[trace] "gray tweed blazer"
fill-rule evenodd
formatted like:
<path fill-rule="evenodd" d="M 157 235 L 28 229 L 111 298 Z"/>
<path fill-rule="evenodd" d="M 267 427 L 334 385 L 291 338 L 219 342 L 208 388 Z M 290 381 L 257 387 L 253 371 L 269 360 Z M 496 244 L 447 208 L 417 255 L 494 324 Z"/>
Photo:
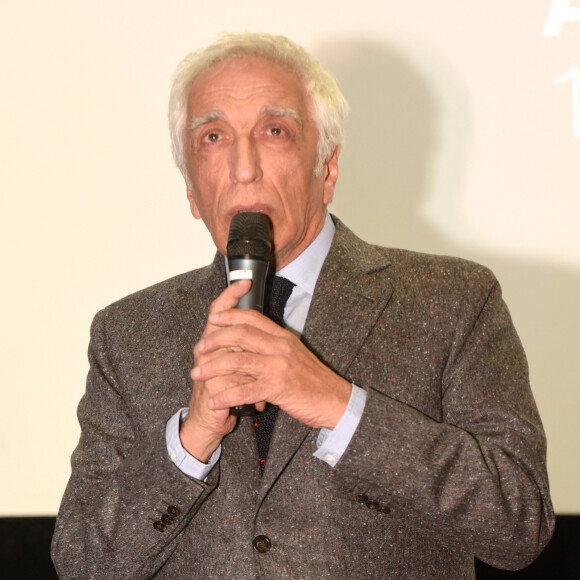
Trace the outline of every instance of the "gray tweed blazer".
<path fill-rule="evenodd" d="M 164 437 L 165 422 L 179 408 L 188 405 L 191 387 L 192 348 L 203 332 L 210 303 L 225 286 L 223 259 L 129 296 L 101 311 L 92 322 L 88 384 L 78 412 L 83 434 L 72 458 L 72 474 L 60 509 L 53 542 L 53 558 L 61 578 L 272 578 L 474 578 L 473 556 L 501 568 L 523 568 L 537 556 L 550 537 L 554 523 L 545 464 L 545 438 L 529 386 L 526 360 L 496 280 L 488 269 L 463 260 L 376 247 L 362 242 L 337 220 L 335 240 L 320 275 L 302 339 L 328 366 L 368 391 L 367 407 L 352 441 L 335 469 L 313 457 L 318 433 L 281 412 L 275 428 L 265 473 L 261 478 L 251 418 L 242 418 L 234 432 L 224 439 L 221 459 L 204 482 L 185 476 L 168 458 Z M 272 546 L 261 553 L 253 546 L 256 536 L 266 536 Z"/>

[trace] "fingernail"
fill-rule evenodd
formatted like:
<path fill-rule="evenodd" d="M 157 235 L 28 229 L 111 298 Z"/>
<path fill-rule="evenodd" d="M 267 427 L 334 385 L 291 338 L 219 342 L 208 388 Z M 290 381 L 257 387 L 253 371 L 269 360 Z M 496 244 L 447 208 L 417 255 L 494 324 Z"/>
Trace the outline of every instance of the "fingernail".
<path fill-rule="evenodd" d="M 199 367 L 194 367 L 191 372 L 191 376 L 194 380 L 198 378 L 200 375 L 200 371 Z"/>

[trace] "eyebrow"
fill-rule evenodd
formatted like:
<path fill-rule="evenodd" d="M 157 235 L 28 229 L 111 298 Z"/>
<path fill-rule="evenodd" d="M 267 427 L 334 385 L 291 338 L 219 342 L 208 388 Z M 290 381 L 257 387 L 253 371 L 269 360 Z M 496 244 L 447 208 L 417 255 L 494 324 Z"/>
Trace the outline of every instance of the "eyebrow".
<path fill-rule="evenodd" d="M 197 128 L 201 126 L 212 122 L 218 119 L 222 119 L 225 117 L 221 111 L 214 111 L 205 115 L 191 119 L 189 126 L 189 130 L 193 132 Z"/>
<path fill-rule="evenodd" d="M 303 123 L 302 118 L 298 112 L 292 109 L 288 108 L 284 108 L 274 107 L 266 105 L 261 110 L 261 115 L 269 115 L 275 117 L 287 117 L 292 119 L 301 127 L 303 127 Z"/>
<path fill-rule="evenodd" d="M 293 109 L 277 107 L 266 105 L 260 110 L 260 116 L 264 116 L 269 115 L 275 117 L 287 117 L 293 119 L 302 129 L 303 125 L 303 120 L 299 113 Z M 191 119 L 189 126 L 189 130 L 192 132 L 199 127 L 217 120 L 225 118 L 222 111 L 217 110 L 201 116 Z"/>

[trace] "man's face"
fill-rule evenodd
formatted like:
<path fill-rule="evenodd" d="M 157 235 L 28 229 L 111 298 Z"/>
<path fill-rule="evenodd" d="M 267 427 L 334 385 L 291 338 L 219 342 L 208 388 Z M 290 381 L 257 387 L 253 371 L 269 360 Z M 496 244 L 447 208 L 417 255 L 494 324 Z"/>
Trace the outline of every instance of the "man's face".
<path fill-rule="evenodd" d="M 324 224 L 325 206 L 332 199 L 338 172 L 338 149 L 326 163 L 320 175 L 316 176 L 318 132 L 313 119 L 310 103 L 301 80 L 290 69 L 262 58 L 246 57 L 227 60 L 203 72 L 192 84 L 187 103 L 187 124 L 184 142 L 187 169 L 193 189 L 187 188 L 192 214 L 205 222 L 219 251 L 225 254 L 230 221 L 238 211 L 259 211 L 269 216 L 273 229 L 273 250 L 277 270 L 298 256 L 318 234 Z"/>

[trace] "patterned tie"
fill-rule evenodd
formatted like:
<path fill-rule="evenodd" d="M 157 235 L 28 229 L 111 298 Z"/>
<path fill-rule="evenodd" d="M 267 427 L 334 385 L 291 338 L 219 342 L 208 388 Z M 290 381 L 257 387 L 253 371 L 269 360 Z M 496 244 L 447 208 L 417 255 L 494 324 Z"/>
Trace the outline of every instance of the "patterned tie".
<path fill-rule="evenodd" d="M 278 406 L 268 404 L 264 411 L 255 417 L 254 424 L 256 431 L 257 442 L 259 454 L 261 471 L 263 475 L 271 437 L 278 412 Z M 269 303 L 264 314 L 281 326 L 284 326 L 283 314 L 287 301 L 293 290 L 295 284 L 283 277 L 275 276 L 272 281 L 270 292 L 270 298 Z"/>

